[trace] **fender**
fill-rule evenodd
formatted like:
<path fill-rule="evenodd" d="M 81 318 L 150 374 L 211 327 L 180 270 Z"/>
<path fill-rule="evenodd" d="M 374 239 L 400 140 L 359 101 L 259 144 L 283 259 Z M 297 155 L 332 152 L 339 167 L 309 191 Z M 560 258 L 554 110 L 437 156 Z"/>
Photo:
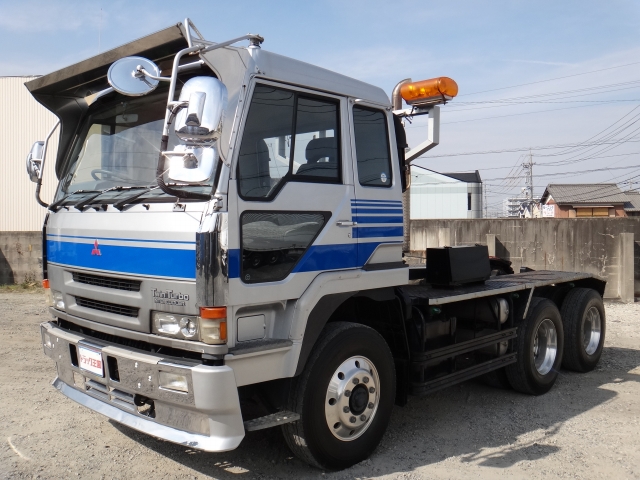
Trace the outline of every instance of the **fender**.
<path fill-rule="evenodd" d="M 340 305 L 349 298 L 358 294 L 363 294 L 367 291 L 406 284 L 408 280 L 408 268 L 399 268 L 389 270 L 368 272 L 360 269 L 356 270 L 335 272 L 326 272 L 317 276 L 297 301 L 294 311 L 292 325 L 289 338 L 295 343 L 302 344 L 299 352 L 294 375 L 298 375 L 304 368 L 306 361 L 322 330 L 331 316 Z M 354 289 L 355 285 L 359 289 Z"/>

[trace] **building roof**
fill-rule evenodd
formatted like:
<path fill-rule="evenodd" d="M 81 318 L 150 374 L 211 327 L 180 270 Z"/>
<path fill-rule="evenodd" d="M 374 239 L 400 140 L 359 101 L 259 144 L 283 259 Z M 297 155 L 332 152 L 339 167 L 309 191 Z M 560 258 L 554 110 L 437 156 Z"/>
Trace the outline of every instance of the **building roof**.
<path fill-rule="evenodd" d="M 629 201 L 626 195 L 620 190 L 616 184 L 549 184 L 541 198 L 541 203 L 545 204 L 550 196 L 558 204 L 581 205 L 605 205 L 624 204 Z"/>
<path fill-rule="evenodd" d="M 449 173 L 437 172 L 433 170 L 423 167 L 419 165 L 411 165 L 412 168 L 416 167 L 427 171 L 446 176 L 465 183 L 482 183 L 482 182 L 478 169 L 474 172 L 459 172 Z"/>
<path fill-rule="evenodd" d="M 627 196 L 627 202 L 625 202 L 624 207 L 625 212 L 640 212 L 640 192 L 636 191 L 627 191 L 623 193 Z"/>
<path fill-rule="evenodd" d="M 461 181 L 468 183 L 482 183 L 482 181 L 478 170 L 475 170 L 475 172 L 462 172 L 446 173 L 442 173 L 442 174 Z"/>

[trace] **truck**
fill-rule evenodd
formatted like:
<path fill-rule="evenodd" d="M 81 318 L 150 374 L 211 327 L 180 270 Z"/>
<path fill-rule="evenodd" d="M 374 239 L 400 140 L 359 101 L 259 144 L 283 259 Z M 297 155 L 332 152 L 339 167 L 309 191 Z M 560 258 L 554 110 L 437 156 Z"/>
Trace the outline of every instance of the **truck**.
<path fill-rule="evenodd" d="M 26 83 L 31 95 L 59 119 L 44 141 L 35 142 L 26 159 L 28 175 L 36 184 L 36 200 L 47 209 L 43 230 L 43 281 L 52 318 L 40 326 L 44 353 L 57 364 L 53 387 L 70 399 L 132 429 L 207 453 L 236 449 L 248 431 L 279 426 L 292 453 L 309 464 L 326 469 L 342 469 L 368 458 L 383 437 L 394 405 L 404 406 L 412 395 L 423 395 L 474 378 L 530 395 L 542 395 L 554 385 L 561 367 L 581 372 L 593 370 L 601 356 L 605 335 L 604 280 L 591 274 L 532 270 L 491 277 L 486 245 L 428 249 L 425 264 L 409 266 L 403 242 L 408 216 L 403 199 L 410 187 L 409 163 L 439 143 L 440 108 L 457 95 L 458 85 L 448 77 L 399 82 L 390 97 L 378 87 L 262 49 L 263 37 L 251 34 L 218 43 L 206 40 L 191 19 Z M 55 170 L 59 185 L 51 204 L 40 199 L 48 142 L 58 132 Z M 409 149 L 403 124 L 419 116 L 426 118 L 424 142 Z"/>

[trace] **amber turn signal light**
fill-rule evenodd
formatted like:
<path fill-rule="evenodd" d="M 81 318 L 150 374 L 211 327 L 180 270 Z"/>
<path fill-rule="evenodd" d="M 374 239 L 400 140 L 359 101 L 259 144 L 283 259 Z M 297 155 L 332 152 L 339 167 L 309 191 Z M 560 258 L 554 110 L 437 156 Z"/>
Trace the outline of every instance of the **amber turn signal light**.
<path fill-rule="evenodd" d="M 409 105 L 432 104 L 442 103 L 455 97 L 458 93 L 458 85 L 453 79 L 446 77 L 439 77 L 431 79 L 407 83 L 401 86 L 400 92 L 402 97 Z"/>
<path fill-rule="evenodd" d="M 222 307 L 200 307 L 200 317 L 204 319 L 226 319 L 227 315 L 227 310 L 226 306 Z"/>
<path fill-rule="evenodd" d="M 43 281 L 42 279 L 42 287 L 45 289 L 49 289 L 50 287 L 49 281 L 48 279 L 44 279 Z"/>

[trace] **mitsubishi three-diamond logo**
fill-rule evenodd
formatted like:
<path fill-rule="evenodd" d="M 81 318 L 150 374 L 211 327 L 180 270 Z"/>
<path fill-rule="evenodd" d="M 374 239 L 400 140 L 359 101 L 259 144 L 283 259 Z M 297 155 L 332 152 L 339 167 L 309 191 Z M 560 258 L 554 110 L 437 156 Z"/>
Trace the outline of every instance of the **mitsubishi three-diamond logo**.
<path fill-rule="evenodd" d="M 92 250 L 91 255 L 94 255 L 101 256 L 101 252 L 99 248 L 99 245 L 97 239 L 94 242 L 94 247 Z"/>

